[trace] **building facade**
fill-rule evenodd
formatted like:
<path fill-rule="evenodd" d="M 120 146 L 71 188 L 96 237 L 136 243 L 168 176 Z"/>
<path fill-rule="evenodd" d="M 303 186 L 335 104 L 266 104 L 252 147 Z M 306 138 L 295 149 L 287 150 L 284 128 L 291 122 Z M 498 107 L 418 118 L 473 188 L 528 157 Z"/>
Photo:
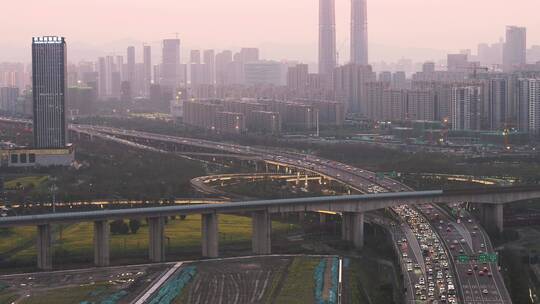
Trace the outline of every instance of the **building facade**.
<path fill-rule="evenodd" d="M 34 37 L 32 45 L 33 115 L 34 147 L 47 149 L 50 148 L 64 148 L 67 144 L 66 105 L 66 43 L 64 37 L 48 36 L 42 37 Z"/>

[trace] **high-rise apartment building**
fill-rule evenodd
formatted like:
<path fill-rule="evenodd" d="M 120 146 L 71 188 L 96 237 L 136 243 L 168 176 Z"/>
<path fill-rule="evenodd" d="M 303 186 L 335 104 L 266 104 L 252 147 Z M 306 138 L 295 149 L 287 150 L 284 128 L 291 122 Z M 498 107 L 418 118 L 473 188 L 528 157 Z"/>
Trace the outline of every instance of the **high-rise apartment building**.
<path fill-rule="evenodd" d="M 151 46 L 147 45 L 143 46 L 143 89 L 144 95 L 148 97 L 149 95 L 150 86 L 152 82 L 152 63 Z"/>
<path fill-rule="evenodd" d="M 452 91 L 452 109 L 451 113 L 452 129 L 455 130 L 480 130 L 480 113 L 479 109 L 482 98 L 482 88 L 479 86 L 461 86 L 459 87 L 454 87 Z"/>
<path fill-rule="evenodd" d="M 15 87 L 0 87 L 0 112 L 14 113 L 18 112 L 16 110 L 16 102 L 19 96 L 19 88 Z"/>
<path fill-rule="evenodd" d="M 336 41 L 335 18 L 335 0 L 319 0 L 319 63 L 318 61 L 319 69 L 319 74 L 330 76 L 331 78 L 333 71 L 337 64 L 336 51 Z"/>
<path fill-rule="evenodd" d="M 367 16 L 367 0 L 351 0 L 351 62 L 356 64 L 367 65 L 368 63 L 368 39 Z"/>
<path fill-rule="evenodd" d="M 228 74 L 228 69 L 232 62 L 233 58 L 232 50 L 226 50 L 216 54 L 215 58 L 216 84 L 221 86 L 229 83 Z"/>
<path fill-rule="evenodd" d="M 467 71 L 469 67 L 468 56 L 467 54 L 448 54 L 447 57 L 447 69 L 450 73 L 451 72 Z"/>
<path fill-rule="evenodd" d="M 507 127 L 508 120 L 507 119 L 507 109 L 510 98 L 509 79 L 501 77 L 502 78 L 494 78 L 489 80 L 488 104 L 486 109 L 488 113 L 487 118 L 487 127 L 491 130 L 501 130 Z"/>
<path fill-rule="evenodd" d="M 365 89 L 365 85 L 367 82 L 376 81 L 376 73 L 372 71 L 372 67 L 368 65 L 346 64 L 348 65 L 341 66 L 335 69 L 333 76 L 335 99 L 344 103 L 348 113 L 358 113 L 367 116 L 368 114 L 367 101 Z"/>
<path fill-rule="evenodd" d="M 107 95 L 107 80 L 108 82 L 107 75 L 106 62 L 105 57 L 102 57 L 98 58 L 97 66 L 99 83 L 98 86 L 98 94 L 100 98 L 105 98 Z"/>
<path fill-rule="evenodd" d="M 133 86 L 133 84 L 135 80 L 135 67 L 136 63 L 135 56 L 135 47 L 130 45 L 127 49 L 127 71 L 126 80 L 130 82 Z"/>
<path fill-rule="evenodd" d="M 521 131 L 528 132 L 536 136 L 540 134 L 540 79 L 530 78 L 518 79 L 518 118 L 518 126 Z"/>
<path fill-rule="evenodd" d="M 288 68 L 287 75 L 287 88 L 293 92 L 301 92 L 305 91 L 309 84 L 309 73 L 307 64 L 299 64 Z"/>
<path fill-rule="evenodd" d="M 173 89 L 177 88 L 180 84 L 180 40 L 178 39 L 163 39 L 162 58 L 162 63 L 160 71 L 161 73 L 161 79 L 160 84 L 164 87 L 168 88 Z"/>
<path fill-rule="evenodd" d="M 257 61 L 261 60 L 260 59 L 260 53 L 258 48 L 241 48 L 240 53 L 240 61 L 244 62 L 242 63 L 247 63 Z"/>
<path fill-rule="evenodd" d="M 64 37 L 50 36 L 34 37 L 32 44 L 32 71 L 33 93 L 33 121 L 34 147 L 39 149 L 44 148 L 64 148 L 67 144 L 66 111 L 65 107 L 66 85 L 66 43 Z"/>
<path fill-rule="evenodd" d="M 204 50 L 203 55 L 204 69 L 204 73 L 203 82 L 206 84 L 211 84 L 213 85 L 216 81 L 216 58 L 215 51 L 213 50 Z"/>
<path fill-rule="evenodd" d="M 512 26 L 508 26 L 506 29 L 506 40 L 503 49 L 503 70 L 507 72 L 512 71 L 526 64 L 526 28 L 522 27 Z"/>

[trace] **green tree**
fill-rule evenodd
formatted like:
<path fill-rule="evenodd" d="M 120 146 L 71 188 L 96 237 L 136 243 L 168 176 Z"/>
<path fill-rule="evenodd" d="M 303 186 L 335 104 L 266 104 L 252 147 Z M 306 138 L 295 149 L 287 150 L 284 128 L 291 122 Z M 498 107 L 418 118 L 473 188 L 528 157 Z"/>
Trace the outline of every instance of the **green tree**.
<path fill-rule="evenodd" d="M 140 220 L 136 219 L 130 219 L 129 222 L 129 228 L 132 234 L 136 234 L 140 228 L 141 227 L 141 223 Z"/>
<path fill-rule="evenodd" d="M 110 230 L 112 234 L 119 234 L 124 235 L 129 234 L 129 230 L 130 230 L 129 226 L 123 221 L 125 220 L 116 220 L 110 223 Z"/>

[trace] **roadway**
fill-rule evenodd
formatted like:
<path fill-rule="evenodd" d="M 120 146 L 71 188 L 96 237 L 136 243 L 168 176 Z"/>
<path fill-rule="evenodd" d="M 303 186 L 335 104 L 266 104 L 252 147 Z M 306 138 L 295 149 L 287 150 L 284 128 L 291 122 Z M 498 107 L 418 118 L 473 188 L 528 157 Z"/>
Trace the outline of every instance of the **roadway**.
<path fill-rule="evenodd" d="M 188 145 L 200 148 L 244 155 L 252 158 L 256 156 L 268 164 L 278 166 L 286 166 L 319 174 L 326 178 L 339 181 L 350 186 L 351 190 L 363 193 L 396 192 L 411 191 L 408 187 L 388 178 L 379 179 L 375 173 L 337 162 L 324 159 L 316 156 L 271 149 L 267 149 L 224 143 L 218 143 L 199 139 L 183 138 L 165 135 L 104 127 L 84 126 L 74 126 L 78 131 L 99 136 L 100 132 L 112 136 L 119 136 L 126 139 L 131 139 L 135 138 L 139 140 L 163 141 L 183 145 Z M 404 223 L 401 234 L 397 231 L 397 235 L 404 236 L 407 244 L 403 247 L 403 241 L 399 240 L 404 251 L 398 253 L 402 262 L 402 267 L 408 282 L 406 297 L 408 303 L 416 303 L 421 299 L 427 300 L 428 287 L 420 289 L 420 283 L 428 284 L 425 266 L 426 262 L 419 249 L 421 245 L 420 237 L 412 233 L 414 223 Z M 402 207 L 410 212 L 415 212 L 412 207 Z"/>
<path fill-rule="evenodd" d="M 201 148 L 209 150 L 218 150 L 222 152 L 248 156 L 250 159 L 257 158 L 269 164 L 287 166 L 310 172 L 316 173 L 328 178 L 337 180 L 349 185 L 351 189 L 363 193 L 392 192 L 410 191 L 412 189 L 389 178 L 378 179 L 375 173 L 353 167 L 348 165 L 314 156 L 274 149 L 253 147 L 189 138 L 185 138 L 145 132 L 97 126 L 83 125 L 70 125 L 70 129 L 78 132 L 96 136 L 103 136 L 120 137 L 124 139 L 133 139 L 164 142 Z M 452 274 L 452 267 L 448 271 L 452 277 L 457 277 L 458 291 L 465 303 L 477 304 L 482 303 L 511 303 L 506 290 L 501 276 L 497 268 L 492 265 L 487 266 L 492 276 L 480 276 L 477 271 L 470 276 L 465 268 L 471 266 L 454 263 L 457 273 Z M 456 228 L 445 234 L 445 230 L 438 230 L 434 231 L 442 240 L 446 247 L 444 254 L 446 261 L 454 262 L 454 256 L 448 253 L 450 246 L 449 241 L 464 238 Z M 481 243 L 492 251 L 489 239 L 483 230 L 478 230 L 478 235 L 472 242 L 473 248 L 458 241 L 463 251 L 471 254 L 480 250 Z M 427 276 L 425 269 L 421 269 L 421 273 L 416 275 L 417 271 L 410 271 L 415 275 L 409 275 L 411 281 L 417 282 L 426 281 Z M 416 240 L 420 246 L 423 236 L 417 234 Z M 470 231 L 475 228 L 465 224 L 464 228 Z M 425 297 L 425 290 L 417 294 Z M 430 235 L 432 231 L 428 230 L 423 232 Z M 483 290 L 487 289 L 488 293 L 484 295 Z M 416 209 L 411 207 L 403 207 L 412 210 Z M 415 248 L 417 244 L 407 248 Z M 434 208 L 430 205 L 425 208 Z M 417 254 L 412 254 L 416 259 Z M 409 222 L 409 228 L 413 228 Z M 423 264 L 427 264 L 425 258 Z"/>
<path fill-rule="evenodd" d="M 432 225 L 436 227 L 446 246 L 450 251 L 452 260 L 457 272 L 457 282 L 461 287 L 462 296 L 465 304 L 472 304 L 489 303 L 498 304 L 511 303 L 510 297 L 505 287 L 503 278 L 498 269 L 497 263 L 487 263 L 483 264 L 477 261 L 461 262 L 457 259 L 458 255 L 463 255 L 473 256 L 481 253 L 494 252 L 486 232 L 480 226 L 475 220 L 469 216 L 465 216 L 458 220 L 451 216 L 441 208 L 431 208 L 425 205 L 419 207 L 423 213 L 427 215 Z M 484 267 L 489 271 L 483 271 Z"/>

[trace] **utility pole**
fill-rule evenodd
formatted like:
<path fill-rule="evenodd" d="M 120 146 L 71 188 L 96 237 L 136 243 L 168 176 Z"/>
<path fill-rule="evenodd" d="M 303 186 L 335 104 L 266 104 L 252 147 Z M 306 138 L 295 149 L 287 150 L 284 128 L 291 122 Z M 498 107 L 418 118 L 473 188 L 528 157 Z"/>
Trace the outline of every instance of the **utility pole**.
<path fill-rule="evenodd" d="M 57 188 L 56 184 L 53 184 L 49 189 L 52 195 L 52 210 L 54 214 L 56 211 L 56 191 L 58 190 L 58 186 Z"/>

